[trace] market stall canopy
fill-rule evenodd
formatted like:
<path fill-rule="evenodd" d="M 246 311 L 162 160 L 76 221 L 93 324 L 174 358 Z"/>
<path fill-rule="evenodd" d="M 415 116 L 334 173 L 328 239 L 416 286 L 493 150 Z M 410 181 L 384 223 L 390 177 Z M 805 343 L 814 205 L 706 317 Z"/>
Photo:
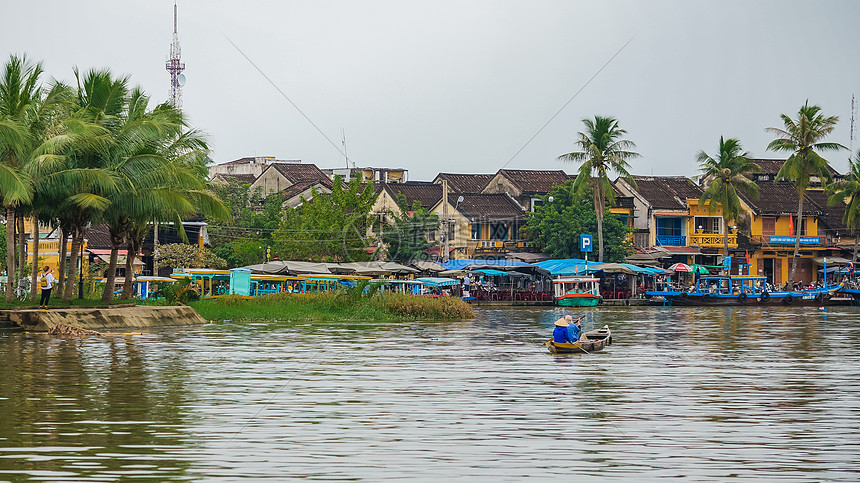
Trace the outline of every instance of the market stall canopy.
<path fill-rule="evenodd" d="M 478 270 L 474 270 L 474 272 L 484 274 L 482 275 L 489 276 L 504 276 L 508 275 L 508 272 L 492 269 L 486 268 Z"/>
<path fill-rule="evenodd" d="M 436 262 L 419 260 L 412 263 L 413 266 L 419 270 L 423 271 L 436 272 L 441 272 L 446 270 L 444 266 Z"/>
<path fill-rule="evenodd" d="M 576 275 L 586 273 L 588 267 L 598 264 L 595 262 L 588 262 L 583 259 L 569 258 L 571 259 L 556 259 L 543 261 L 535 264 L 537 266 L 549 271 L 551 275 L 555 276 L 564 275 Z"/>
<path fill-rule="evenodd" d="M 329 264 L 315 262 L 293 261 L 273 261 L 266 263 L 246 266 L 245 268 L 250 270 L 254 273 L 271 274 L 289 274 L 293 275 L 302 274 L 329 274 L 333 273 L 328 268 Z"/>
<path fill-rule="evenodd" d="M 476 266 L 495 268 L 502 270 L 505 267 L 523 267 L 534 266 L 524 262 L 510 260 L 482 259 L 457 259 L 455 260 L 450 260 L 442 264 L 447 270 L 461 270 Z"/>
<path fill-rule="evenodd" d="M 666 271 L 660 268 L 652 267 L 643 267 L 632 264 L 625 263 L 620 264 L 626 266 L 631 269 L 638 274 L 647 275 L 665 275 Z"/>
<path fill-rule="evenodd" d="M 675 272 L 692 272 L 692 268 L 688 265 L 683 263 L 676 263 L 667 268 L 669 269 L 668 270 Z"/>
<path fill-rule="evenodd" d="M 636 271 L 624 265 L 616 263 L 605 263 L 595 267 L 595 268 L 606 273 L 619 273 L 630 274 L 632 275 L 637 273 Z"/>
<path fill-rule="evenodd" d="M 846 259 L 842 257 L 834 256 L 829 256 L 827 257 L 814 257 L 813 260 L 817 265 L 823 265 L 825 258 L 828 265 L 832 264 L 837 265 L 846 265 L 852 261 Z"/>
<path fill-rule="evenodd" d="M 666 258 L 670 256 L 665 250 L 656 250 L 655 251 L 649 252 L 635 253 L 625 258 L 625 262 L 638 265 L 655 265 L 659 264 L 661 258 Z"/>
<path fill-rule="evenodd" d="M 449 270 L 462 270 L 471 271 L 480 270 L 486 268 L 509 272 L 517 272 L 521 274 L 525 274 L 549 276 L 549 271 L 536 265 L 510 260 L 499 260 L 489 259 L 485 260 L 477 259 L 460 259 L 456 260 L 451 260 L 442 264 Z"/>
<path fill-rule="evenodd" d="M 584 260 L 582 264 L 568 266 L 568 267 L 557 270 L 552 274 L 555 276 L 561 276 L 582 275 L 595 273 L 601 270 L 601 263 L 595 262 L 585 262 Z"/>
<path fill-rule="evenodd" d="M 417 273 L 417 269 L 393 262 L 371 261 L 364 261 L 362 262 L 352 262 L 337 264 L 337 266 L 329 266 L 329 271 L 340 273 L 354 273 L 357 275 L 386 275 L 394 273 Z"/>
<path fill-rule="evenodd" d="M 387 269 L 382 268 L 379 262 L 349 262 L 347 263 L 342 263 L 335 267 L 329 267 L 329 270 L 334 273 L 345 274 L 350 274 L 370 276 L 379 276 L 386 275 L 389 273 Z"/>
<path fill-rule="evenodd" d="M 690 271 L 694 273 L 705 274 L 709 274 L 709 272 L 706 266 L 698 264 L 693 264 L 691 265 L 690 266 Z"/>
<path fill-rule="evenodd" d="M 437 275 L 441 277 L 456 277 L 461 278 L 467 275 L 468 273 L 467 271 L 463 270 L 445 270 L 441 272 L 440 271 Z"/>
<path fill-rule="evenodd" d="M 419 282 L 426 286 L 430 287 L 434 287 L 455 286 L 460 285 L 460 281 L 455 279 L 439 277 L 422 277 L 414 279 L 415 282 Z"/>
<path fill-rule="evenodd" d="M 550 259 L 551 257 L 544 253 L 517 252 L 511 252 L 507 254 L 508 258 L 534 264 L 538 262 L 544 261 Z"/>

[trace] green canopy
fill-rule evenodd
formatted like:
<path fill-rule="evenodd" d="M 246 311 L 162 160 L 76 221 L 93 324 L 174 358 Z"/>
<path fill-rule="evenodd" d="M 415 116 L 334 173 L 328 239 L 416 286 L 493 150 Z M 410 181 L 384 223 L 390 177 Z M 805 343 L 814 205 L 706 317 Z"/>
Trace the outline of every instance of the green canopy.
<path fill-rule="evenodd" d="M 692 274 L 693 273 L 706 274 L 709 274 L 709 272 L 705 265 L 695 264 L 691 264 L 693 265 L 690 265 Z"/>

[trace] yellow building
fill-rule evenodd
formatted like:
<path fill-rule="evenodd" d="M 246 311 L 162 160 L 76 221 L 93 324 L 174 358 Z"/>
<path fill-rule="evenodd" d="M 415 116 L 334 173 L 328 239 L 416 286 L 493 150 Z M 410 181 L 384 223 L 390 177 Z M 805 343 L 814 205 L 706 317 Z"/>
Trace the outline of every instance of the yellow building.
<path fill-rule="evenodd" d="M 754 200 L 740 193 L 742 213 L 726 227 L 722 217 L 722 209 L 718 206 L 711 212 L 708 204 L 699 204 L 703 189 L 685 177 L 634 176 L 635 184 L 618 179 L 615 184 L 621 195 L 632 197 L 636 248 L 645 251 L 665 251 L 664 261 L 721 265 L 726 236 L 732 258 L 732 273 L 765 276 L 772 284 L 782 284 L 789 280 L 796 236 L 801 239 L 795 280 L 807 283 L 820 279 L 818 272 L 827 256 L 830 264 L 846 262 L 832 246 L 839 242 L 839 230 L 848 231 L 840 224 L 844 206 L 829 207 L 827 197 L 820 188 L 811 188 L 804 194 L 804 221 L 797 224 L 796 215 L 798 196 L 793 184 L 786 182 L 775 183 L 771 175 L 760 175 L 756 178 L 759 188 L 759 197 Z M 762 169 L 768 173 L 781 163 L 773 162 Z M 827 220 L 828 232 L 822 230 L 822 220 Z"/>
<path fill-rule="evenodd" d="M 820 190 L 809 190 L 805 196 L 803 223 L 798 223 L 796 219 L 798 196 L 792 183 L 761 182 L 759 186 L 760 194 L 758 201 L 742 195 L 743 206 L 749 217 L 750 242 L 757 249 L 749 252 L 750 260 L 750 274 L 767 277 L 770 282 L 776 285 L 783 284 L 789 280 L 796 237 L 800 236 L 800 248 L 794 280 L 808 283 L 818 280 L 817 267 L 823 264 L 823 258 L 829 254 L 826 236 L 819 236 L 819 217 L 823 216 L 827 208 L 824 193 Z"/>

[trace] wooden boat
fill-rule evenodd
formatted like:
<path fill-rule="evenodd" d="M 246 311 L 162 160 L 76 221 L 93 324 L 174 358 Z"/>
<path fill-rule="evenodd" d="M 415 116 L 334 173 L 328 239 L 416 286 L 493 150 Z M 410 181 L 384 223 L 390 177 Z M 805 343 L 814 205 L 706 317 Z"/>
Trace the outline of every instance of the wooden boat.
<path fill-rule="evenodd" d="M 598 287 L 599 279 L 590 276 L 588 277 L 561 277 L 553 280 L 554 294 L 554 298 L 557 305 L 569 307 L 590 307 L 598 305 L 600 298 Z"/>
<path fill-rule="evenodd" d="M 658 297 L 663 305 L 703 306 L 712 305 L 725 305 L 729 306 L 752 305 L 762 306 L 773 305 L 825 305 L 835 293 L 842 289 L 842 285 L 831 285 L 821 288 L 809 288 L 797 290 L 767 292 L 766 288 L 766 278 L 758 276 L 731 276 L 719 275 L 697 277 L 694 286 L 689 290 L 680 290 L 667 287 L 646 292 L 647 298 Z"/>
<path fill-rule="evenodd" d="M 550 339 L 544 343 L 551 353 L 558 354 L 562 354 L 575 353 L 582 354 L 600 351 L 606 346 L 612 344 L 611 332 L 607 324 L 601 329 L 596 329 L 584 333 L 580 340 L 574 343 L 557 343 Z"/>

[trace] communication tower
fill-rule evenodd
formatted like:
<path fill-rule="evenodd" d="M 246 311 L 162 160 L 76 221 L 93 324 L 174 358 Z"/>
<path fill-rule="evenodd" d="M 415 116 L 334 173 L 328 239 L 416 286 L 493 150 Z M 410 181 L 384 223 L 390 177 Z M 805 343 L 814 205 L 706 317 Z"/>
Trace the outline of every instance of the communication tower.
<path fill-rule="evenodd" d="M 177 24 L 177 6 L 175 2 L 174 7 L 174 26 L 172 42 L 170 49 L 170 56 L 166 63 L 166 69 L 170 75 L 170 80 L 169 101 L 172 106 L 178 109 L 182 107 L 182 98 L 181 89 L 185 83 L 185 77 L 182 73 L 185 68 L 185 63 L 180 61 L 181 51 L 178 37 Z"/>

